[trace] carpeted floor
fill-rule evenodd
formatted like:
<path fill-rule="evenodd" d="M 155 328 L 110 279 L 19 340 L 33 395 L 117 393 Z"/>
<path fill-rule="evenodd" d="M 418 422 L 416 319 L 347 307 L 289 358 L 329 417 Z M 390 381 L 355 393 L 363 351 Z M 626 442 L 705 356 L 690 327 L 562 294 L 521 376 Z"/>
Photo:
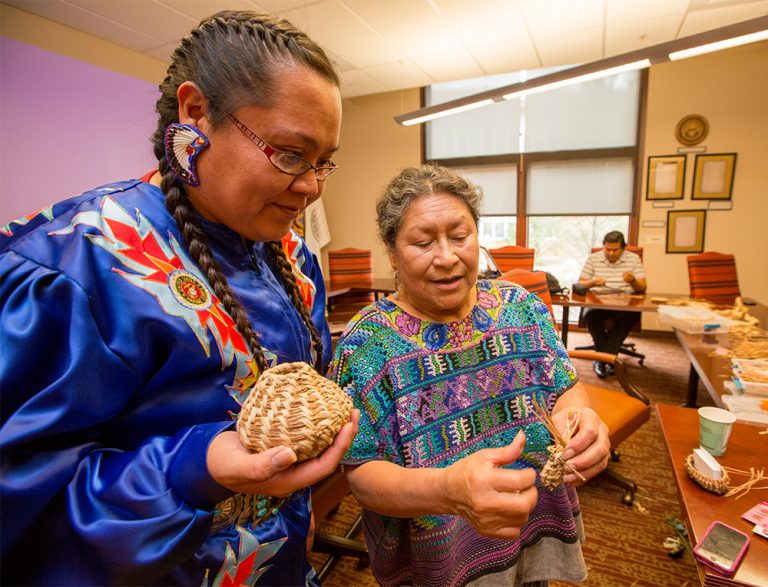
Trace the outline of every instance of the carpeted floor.
<path fill-rule="evenodd" d="M 635 506 L 630 508 L 620 504 L 621 490 L 599 478 L 580 488 L 579 493 L 587 535 L 583 549 L 590 576 L 582 585 L 600 587 L 693 587 L 699 584 L 696 568 L 690 555 L 685 552 L 681 558 L 671 558 L 661 545 L 665 537 L 674 535 L 674 530 L 664 521 L 669 515 L 681 519 L 682 515 L 667 455 L 655 416 L 620 446 L 621 461 L 609 465 L 637 482 L 639 488 Z M 684 352 L 673 337 L 632 337 L 639 351 L 646 354 L 645 366 L 640 367 L 635 358 L 625 358 L 632 380 L 650 399 L 652 403 L 683 403 L 686 394 L 689 365 Z M 356 559 L 341 557 L 324 580 L 325 587 L 362 587 L 377 585 L 368 568 L 360 568 Z M 348 497 L 336 513 L 318 524 L 321 530 L 341 536 L 360 512 L 353 497 Z M 581 379 L 590 383 L 598 382 L 588 361 L 575 361 Z M 572 332 L 569 336 L 569 349 L 591 342 L 587 333 Z M 317 570 L 327 561 L 327 555 L 312 553 L 311 561 Z M 701 405 L 713 405 L 702 386 L 698 400 Z M 599 383 L 619 388 L 613 377 Z M 566 583 L 552 582 L 550 587 L 563 587 Z"/>

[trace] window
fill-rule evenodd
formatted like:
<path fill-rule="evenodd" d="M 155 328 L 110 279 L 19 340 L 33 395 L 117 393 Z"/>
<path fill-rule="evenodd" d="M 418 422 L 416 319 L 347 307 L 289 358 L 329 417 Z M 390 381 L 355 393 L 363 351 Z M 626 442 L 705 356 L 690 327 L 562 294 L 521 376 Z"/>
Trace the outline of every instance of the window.
<path fill-rule="evenodd" d="M 536 248 L 535 268 L 552 272 L 564 286 L 575 282 L 592 247 L 600 245 L 605 232 L 620 229 L 628 239 L 634 231 L 638 157 L 637 132 L 644 72 L 630 72 L 500 103 L 428 122 L 425 129 L 427 159 L 454 168 L 482 187 L 484 195 L 480 225 L 480 244 L 489 248 L 515 244 Z M 426 106 L 504 86 L 550 72 L 539 71 L 432 85 L 424 92 Z"/>

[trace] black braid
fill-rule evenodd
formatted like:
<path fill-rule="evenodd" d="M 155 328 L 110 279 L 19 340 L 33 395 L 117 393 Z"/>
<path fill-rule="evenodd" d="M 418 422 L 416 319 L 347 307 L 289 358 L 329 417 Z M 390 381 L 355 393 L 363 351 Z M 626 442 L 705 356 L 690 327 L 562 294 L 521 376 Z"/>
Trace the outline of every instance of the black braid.
<path fill-rule="evenodd" d="M 301 296 L 300 290 L 295 280 L 295 276 L 291 265 L 287 258 L 280 242 L 274 241 L 266 243 L 266 249 L 279 270 L 283 286 L 302 319 L 309 330 L 311 337 L 313 346 L 316 352 L 315 370 L 322 375 L 322 364 L 323 344 L 320 335 L 311 319 L 308 309 Z"/>
<path fill-rule="evenodd" d="M 258 337 L 252 327 L 246 313 L 231 291 L 226 277 L 211 253 L 206 235 L 200 226 L 188 198 L 164 158 L 160 163 L 160 169 L 163 178 L 161 187 L 166 195 L 165 201 L 168 209 L 174 218 L 193 259 L 202 270 L 228 314 L 233 318 L 239 331 L 243 334 L 261 372 L 267 368 L 266 358 Z"/>
<path fill-rule="evenodd" d="M 159 116 L 158 125 L 152 139 L 154 151 L 163 178 L 161 187 L 166 196 L 166 205 L 176 222 L 192 257 L 200 267 L 246 341 L 261 371 L 267 367 L 264 351 L 245 311 L 234 296 L 210 249 L 182 183 L 174 177 L 165 159 L 164 136 L 169 124 L 179 122 L 177 90 L 184 81 L 194 82 L 206 98 L 207 106 L 206 116 L 214 129 L 224 121 L 227 113 L 245 105 L 270 106 L 280 82 L 279 73 L 286 67 L 305 67 L 338 87 L 340 83 L 331 61 L 320 47 L 289 22 L 272 16 L 246 11 L 222 11 L 204 20 L 187 36 L 182 39 L 172 56 L 172 62 L 160 87 L 161 96 L 155 105 Z M 302 300 L 289 263 L 278 242 L 266 246 L 278 269 L 285 289 L 310 332 L 313 346 L 317 352 L 316 369 L 320 370 L 322 355 L 322 341 Z"/>

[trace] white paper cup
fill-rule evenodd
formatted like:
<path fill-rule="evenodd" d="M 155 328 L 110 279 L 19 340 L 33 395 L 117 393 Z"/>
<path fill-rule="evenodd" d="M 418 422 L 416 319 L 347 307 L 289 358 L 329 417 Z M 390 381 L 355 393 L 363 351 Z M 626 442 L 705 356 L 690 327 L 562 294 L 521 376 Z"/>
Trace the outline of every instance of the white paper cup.
<path fill-rule="evenodd" d="M 698 409 L 700 429 L 700 446 L 709 453 L 714 456 L 719 456 L 724 455 L 733 424 L 736 420 L 736 416 L 730 411 L 714 407 L 703 407 Z"/>

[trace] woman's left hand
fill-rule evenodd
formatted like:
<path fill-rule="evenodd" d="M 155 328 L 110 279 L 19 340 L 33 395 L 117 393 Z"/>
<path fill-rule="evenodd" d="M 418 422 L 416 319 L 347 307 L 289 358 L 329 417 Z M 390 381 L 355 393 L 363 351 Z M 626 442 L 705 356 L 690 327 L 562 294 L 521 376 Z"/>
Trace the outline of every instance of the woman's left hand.
<path fill-rule="evenodd" d="M 587 480 L 602 472 L 607 466 L 610 450 L 610 445 L 607 427 L 595 411 L 588 407 L 574 408 L 560 410 L 552 415 L 552 420 L 562 435 L 568 428 L 568 413 L 572 422 L 578 412 L 578 422 L 576 430 L 571 439 L 566 446 L 563 457 L 569 465 L 565 467 L 565 475 L 563 480 L 566 484 L 577 486 L 587 482 L 577 476 L 574 470 Z"/>

